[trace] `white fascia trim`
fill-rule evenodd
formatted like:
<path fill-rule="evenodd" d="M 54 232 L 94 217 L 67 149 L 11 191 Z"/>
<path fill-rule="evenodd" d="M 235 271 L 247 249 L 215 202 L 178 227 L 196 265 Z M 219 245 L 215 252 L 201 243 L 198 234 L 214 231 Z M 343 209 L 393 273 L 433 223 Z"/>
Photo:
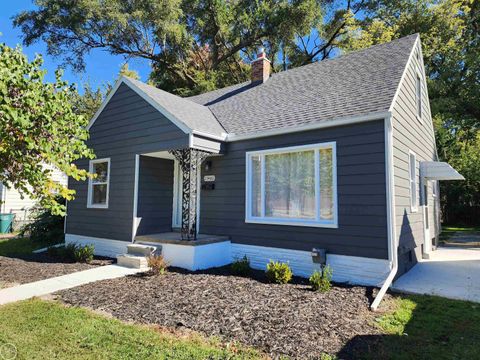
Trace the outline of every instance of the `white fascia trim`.
<path fill-rule="evenodd" d="M 420 41 L 420 36 L 417 36 L 417 38 L 412 48 L 408 59 L 404 69 L 399 83 L 397 87 L 388 112 L 392 113 L 403 84 L 407 75 L 409 67 L 412 62 L 414 57 L 415 51 L 417 49 L 419 41 Z"/>
<path fill-rule="evenodd" d="M 386 180 L 387 221 L 388 251 L 389 260 L 391 265 L 391 270 L 370 307 L 374 312 L 378 307 L 386 292 L 393 282 L 398 270 L 398 247 L 396 231 L 395 198 L 394 164 L 393 145 L 393 124 L 392 115 L 385 118 L 385 127 L 384 131 L 385 135 L 385 158 Z"/>
<path fill-rule="evenodd" d="M 389 116 L 389 112 L 377 112 L 364 115 L 357 116 L 336 118 L 331 120 L 318 123 L 304 125 L 292 127 L 268 130 L 262 132 L 258 132 L 241 135 L 236 135 L 233 133 L 227 135 L 226 141 L 231 142 L 252 139 L 272 136 L 292 133 L 312 130 L 359 123 L 377 120 L 381 120 Z"/>
<path fill-rule="evenodd" d="M 214 135 L 200 131 L 194 130 L 192 130 L 192 134 L 204 137 L 211 139 L 222 141 L 224 141 L 227 139 L 228 135 L 227 133 L 223 133 L 220 135 Z"/>
<path fill-rule="evenodd" d="M 123 83 L 129 87 L 152 106 L 166 117 L 180 129 L 187 134 L 189 134 L 193 131 L 177 119 L 170 113 L 139 88 L 126 77 L 122 75 L 117 81 L 107 97 L 104 101 L 101 106 L 97 111 L 87 127 L 87 131 L 91 128 L 99 116 L 111 99 L 121 85 Z"/>
<path fill-rule="evenodd" d="M 89 130 L 105 107 L 111 99 L 118 89 L 122 83 L 128 86 L 140 96 L 186 134 L 192 134 L 194 133 L 198 135 L 218 140 L 224 141 L 226 138 L 226 133 L 219 136 L 191 129 L 167 110 L 159 104 L 147 94 L 127 78 L 129 77 L 121 76 L 117 81 L 107 97 L 104 101 L 91 120 L 86 130 Z"/>

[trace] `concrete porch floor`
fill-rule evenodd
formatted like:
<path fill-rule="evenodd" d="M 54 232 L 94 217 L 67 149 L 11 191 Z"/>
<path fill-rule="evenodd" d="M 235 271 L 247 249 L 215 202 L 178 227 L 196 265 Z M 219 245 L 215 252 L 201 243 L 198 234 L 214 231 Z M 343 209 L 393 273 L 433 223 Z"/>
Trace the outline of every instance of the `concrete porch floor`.
<path fill-rule="evenodd" d="M 144 235 L 140 235 L 135 237 L 135 243 L 156 243 L 173 244 L 195 246 L 200 245 L 211 244 L 219 242 L 228 241 L 230 237 L 226 236 L 222 236 L 203 234 L 198 234 L 196 240 L 188 241 L 181 239 L 181 234 L 178 232 L 166 232 L 164 233 L 160 233 Z"/>
<path fill-rule="evenodd" d="M 392 286 L 392 290 L 407 293 L 435 295 L 453 299 L 466 300 L 480 302 L 480 249 L 472 249 L 450 248 L 441 247 L 431 253 L 430 259 L 421 261 L 408 272 L 399 278 Z"/>

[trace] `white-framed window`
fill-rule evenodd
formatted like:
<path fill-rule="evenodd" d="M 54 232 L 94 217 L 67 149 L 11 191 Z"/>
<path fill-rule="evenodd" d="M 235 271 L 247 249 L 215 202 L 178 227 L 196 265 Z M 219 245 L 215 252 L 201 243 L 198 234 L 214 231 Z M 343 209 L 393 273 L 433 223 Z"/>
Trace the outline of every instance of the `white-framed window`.
<path fill-rule="evenodd" d="M 415 213 L 418 209 L 418 192 L 417 177 L 416 154 L 411 151 L 409 153 L 409 173 L 410 201 L 411 211 Z"/>
<path fill-rule="evenodd" d="M 416 111 L 417 119 L 421 121 L 422 117 L 422 85 L 421 76 L 418 72 L 416 75 L 415 91 L 416 95 Z"/>
<path fill-rule="evenodd" d="M 89 172 L 96 175 L 96 177 L 92 179 L 89 179 L 88 194 L 87 206 L 90 208 L 108 208 L 109 191 L 110 169 L 110 158 L 106 158 L 100 159 L 91 160 L 89 164 Z"/>
<path fill-rule="evenodd" d="M 323 227 L 338 228 L 337 198 L 336 142 L 316 144 L 256 151 L 246 153 L 246 222 L 252 223 Z"/>

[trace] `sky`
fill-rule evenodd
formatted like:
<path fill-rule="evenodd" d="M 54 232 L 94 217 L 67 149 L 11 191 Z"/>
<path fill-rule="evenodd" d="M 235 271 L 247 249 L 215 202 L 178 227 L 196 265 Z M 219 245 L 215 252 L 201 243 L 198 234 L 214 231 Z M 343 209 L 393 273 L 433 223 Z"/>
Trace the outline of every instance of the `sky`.
<path fill-rule="evenodd" d="M 32 61 L 37 53 L 42 55 L 44 60 L 43 67 L 47 70 L 46 81 L 54 81 L 54 71 L 62 65 L 63 58 L 54 58 L 46 54 L 46 45 L 41 41 L 28 47 L 23 46 L 22 43 L 22 34 L 19 28 L 14 28 L 13 25 L 12 17 L 22 11 L 27 10 L 31 10 L 35 8 L 32 0 L 0 0 L 0 43 L 4 43 L 11 47 L 21 44 L 24 52 L 28 57 Z M 114 56 L 102 50 L 93 50 L 85 59 L 86 65 L 86 71 L 82 73 L 75 72 L 68 66 L 64 71 L 64 78 L 70 83 L 76 83 L 80 92 L 82 92 L 82 84 L 87 81 L 91 84 L 93 88 L 101 87 L 108 82 L 114 82 L 122 65 L 126 62 L 122 56 Z M 150 71 L 149 63 L 145 60 L 133 59 L 128 62 L 130 70 L 136 70 L 143 81 L 147 81 Z"/>

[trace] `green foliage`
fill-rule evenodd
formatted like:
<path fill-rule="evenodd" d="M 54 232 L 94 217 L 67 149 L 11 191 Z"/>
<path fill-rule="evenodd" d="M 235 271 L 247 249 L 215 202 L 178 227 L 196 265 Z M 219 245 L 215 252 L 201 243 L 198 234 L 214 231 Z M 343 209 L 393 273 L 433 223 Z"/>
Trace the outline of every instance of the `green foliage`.
<path fill-rule="evenodd" d="M 49 211 L 39 206 L 35 206 L 32 211 L 32 221 L 23 226 L 19 234 L 22 237 L 29 236 L 34 243 L 52 244 L 60 243 L 64 241 L 64 217 L 61 215 L 54 215 Z M 55 199 L 59 204 L 64 205 L 65 201 L 63 198 Z"/>
<path fill-rule="evenodd" d="M 90 245 L 81 246 L 73 243 L 69 243 L 64 246 L 60 247 L 52 247 L 48 248 L 47 253 L 50 257 L 58 258 L 64 261 L 72 262 L 76 262 L 89 263 L 93 260 L 94 256 L 94 246 L 90 244 Z"/>
<path fill-rule="evenodd" d="M 34 250 L 40 249 L 46 246 L 50 245 L 50 243 L 44 243 L 34 242 L 28 237 L 16 237 L 14 238 L 0 239 L 0 256 L 13 257 L 22 257 L 26 255 L 31 255 Z"/>
<path fill-rule="evenodd" d="M 13 49 L 1 43 L 0 48 L 0 182 L 15 188 L 22 194 L 27 194 L 55 214 L 64 214 L 66 207 L 56 201 L 57 195 L 69 200 L 73 199 L 74 191 L 50 179 L 52 165 L 77 180 L 85 180 L 88 174 L 86 170 L 79 169 L 72 163 L 79 158 L 93 158 L 93 153 L 86 146 L 85 141 L 89 135 L 85 128 L 88 122 L 85 118 L 76 114 L 70 102 L 75 93 L 75 89 L 62 80 L 60 71 L 56 73 L 56 81 L 52 83 L 44 83 L 45 71 L 41 69 L 42 58 L 38 55 L 33 62 L 29 61 L 19 48 Z"/>
<path fill-rule="evenodd" d="M 18 350 L 18 359 L 44 359 L 48 358 L 86 360 L 99 359 L 142 359 L 239 360 L 266 359 L 258 351 L 241 346 L 228 346 L 221 344 L 216 338 L 205 338 L 194 333 L 185 334 L 180 336 L 169 331 L 137 324 L 129 324 L 100 315 L 81 307 L 66 307 L 59 302 L 45 301 L 35 299 L 0 306 L 0 344 L 10 343 L 15 345 Z"/>
<path fill-rule="evenodd" d="M 74 249 L 74 258 L 76 262 L 90 263 L 93 260 L 94 256 L 94 247 L 93 243 L 88 245 L 82 246 L 75 246 Z"/>
<path fill-rule="evenodd" d="M 246 0 L 242 1 L 166 0 L 160 2 L 155 0 L 135 1 L 111 0 L 107 2 L 99 0 L 36 0 L 37 8 L 19 13 L 14 20 L 14 24 L 22 29 L 25 44 L 30 45 L 39 40 L 46 41 L 48 54 L 63 56 L 65 62 L 80 70 L 85 68 L 84 58 L 92 49 L 101 48 L 113 54 L 147 59 L 152 62 L 153 71 L 151 81 L 164 89 L 184 95 L 196 93 L 240 82 L 249 77 L 248 64 L 261 42 L 266 46 L 274 62 L 283 44 L 294 44 L 297 37 L 307 35 L 319 24 L 323 12 L 319 0 Z"/>
<path fill-rule="evenodd" d="M 88 82 L 83 85 L 84 90 L 83 94 L 75 93 L 72 99 L 72 105 L 76 114 L 84 116 L 88 120 L 92 119 L 96 112 L 100 107 L 104 98 L 104 94 L 100 88 L 94 90 Z"/>
<path fill-rule="evenodd" d="M 272 260 L 267 264 L 266 275 L 267 278 L 270 282 L 280 284 L 285 284 L 291 281 L 293 274 L 288 263 L 277 262 Z"/>
<path fill-rule="evenodd" d="M 314 291 L 326 292 L 331 289 L 331 283 L 333 272 L 329 265 L 323 267 L 321 271 L 316 270 L 309 279 L 309 283 Z"/>
<path fill-rule="evenodd" d="M 359 358 L 378 359 L 415 359 L 419 358 L 428 359 L 473 359 L 480 358 L 480 349 L 477 344 L 480 339 L 480 305 L 472 302 L 451 300 L 433 296 L 402 296 L 389 300 L 388 312 L 376 319 L 377 326 L 384 332 L 391 335 L 385 337 L 375 346 L 370 349 L 369 357 L 359 353 Z"/>
<path fill-rule="evenodd" d="M 151 255 L 147 257 L 147 262 L 150 269 L 150 272 L 155 275 L 163 275 L 167 270 L 170 264 L 166 261 L 162 255 Z"/>
<path fill-rule="evenodd" d="M 240 276 L 248 276 L 251 272 L 250 262 L 246 255 L 244 257 L 240 259 L 236 259 L 236 260 L 232 262 L 231 267 L 230 267 L 233 274 Z"/>

